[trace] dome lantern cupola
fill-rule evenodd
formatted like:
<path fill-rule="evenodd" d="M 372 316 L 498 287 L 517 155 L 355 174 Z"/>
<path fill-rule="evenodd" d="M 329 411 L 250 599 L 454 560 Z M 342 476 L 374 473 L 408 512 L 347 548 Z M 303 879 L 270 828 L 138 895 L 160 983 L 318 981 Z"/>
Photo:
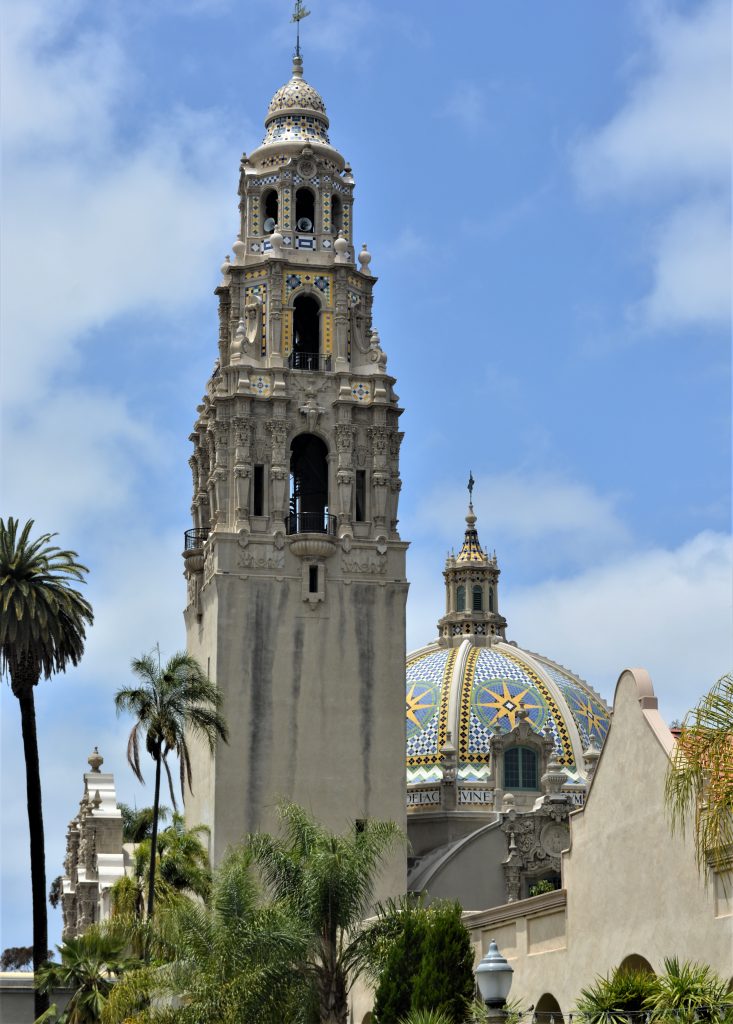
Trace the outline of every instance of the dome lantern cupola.
<path fill-rule="evenodd" d="M 490 556 L 485 553 L 480 543 L 476 526 L 477 518 L 473 508 L 472 495 L 475 482 L 471 473 L 468 481 L 469 501 L 464 539 L 458 555 L 449 555 L 443 572 L 446 588 L 446 613 L 438 622 L 439 640 L 441 646 L 458 646 L 466 636 L 471 636 L 478 647 L 499 639 L 505 639 L 506 621 L 498 612 L 498 578 L 500 573 L 495 553 Z"/>

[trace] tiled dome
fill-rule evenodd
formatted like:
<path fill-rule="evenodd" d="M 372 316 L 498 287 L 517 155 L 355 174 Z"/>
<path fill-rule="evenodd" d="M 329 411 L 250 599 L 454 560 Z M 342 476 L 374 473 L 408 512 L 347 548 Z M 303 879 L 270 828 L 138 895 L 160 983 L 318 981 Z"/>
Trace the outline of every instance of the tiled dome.
<path fill-rule="evenodd" d="M 434 643 L 407 657 L 406 673 L 407 756 L 406 761 L 408 784 L 440 779 L 441 750 L 450 733 L 457 752 L 459 781 L 479 781 L 489 776 L 491 731 L 506 732 L 516 726 L 520 709 L 528 712 L 527 722 L 541 735 L 549 726 L 558 759 L 571 780 L 581 782 L 584 777 L 583 752 L 592 740 L 601 748 L 609 726 L 609 711 L 603 699 L 586 682 L 551 660 L 502 641 L 480 647 L 468 636 L 458 647 L 444 647 Z"/>
<path fill-rule="evenodd" d="M 263 144 L 275 143 L 285 141 L 311 141 L 329 142 L 327 130 L 329 125 L 324 102 L 319 93 L 303 79 L 302 60 L 299 56 L 293 61 L 293 74 L 290 80 L 275 93 L 270 103 L 265 123 L 266 135 Z"/>

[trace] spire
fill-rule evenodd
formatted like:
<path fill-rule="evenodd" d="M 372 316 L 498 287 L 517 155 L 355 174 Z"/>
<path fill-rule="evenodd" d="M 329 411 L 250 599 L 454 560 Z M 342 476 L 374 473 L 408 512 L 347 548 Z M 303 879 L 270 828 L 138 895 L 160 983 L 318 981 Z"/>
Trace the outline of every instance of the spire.
<path fill-rule="evenodd" d="M 487 557 L 480 545 L 477 531 L 475 526 L 477 519 L 473 509 L 472 498 L 475 481 L 470 471 L 467 488 L 469 493 L 468 511 L 466 517 L 467 528 L 465 532 L 463 544 L 456 560 L 457 563 L 487 563 Z"/>

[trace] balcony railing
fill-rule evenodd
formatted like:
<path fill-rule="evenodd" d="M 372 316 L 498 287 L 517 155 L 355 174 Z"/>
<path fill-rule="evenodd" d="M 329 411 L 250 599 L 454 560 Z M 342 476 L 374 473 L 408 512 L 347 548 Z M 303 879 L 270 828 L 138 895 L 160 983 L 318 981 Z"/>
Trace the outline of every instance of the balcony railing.
<path fill-rule="evenodd" d="M 289 354 L 288 361 L 288 365 L 290 369 L 299 370 L 309 370 L 331 372 L 332 360 L 331 355 L 323 355 L 315 353 L 293 351 Z"/>
<path fill-rule="evenodd" d="M 185 531 L 184 540 L 184 550 L 189 551 L 201 548 L 207 539 L 209 532 L 209 528 L 194 528 Z"/>
<path fill-rule="evenodd" d="M 323 512 L 311 512 L 309 513 L 289 513 L 286 519 L 287 534 L 292 535 L 306 533 L 326 534 L 334 536 L 336 532 L 336 516 Z"/>

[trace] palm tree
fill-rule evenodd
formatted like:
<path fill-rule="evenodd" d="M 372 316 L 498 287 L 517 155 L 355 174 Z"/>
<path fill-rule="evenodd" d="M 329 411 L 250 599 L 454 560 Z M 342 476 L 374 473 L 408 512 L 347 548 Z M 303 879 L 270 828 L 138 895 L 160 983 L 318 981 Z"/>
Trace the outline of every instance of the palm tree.
<path fill-rule="evenodd" d="M 153 807 L 134 808 L 121 802 L 117 805 L 122 815 L 123 827 L 123 842 L 136 844 L 151 836 L 153 820 Z M 169 809 L 161 804 L 158 810 L 158 821 L 166 821 L 169 814 Z"/>
<path fill-rule="evenodd" d="M 182 795 L 186 783 L 192 792 L 192 770 L 186 735 L 187 731 L 205 740 L 213 754 L 217 738 L 227 741 L 227 728 L 220 711 L 222 700 L 220 693 L 193 657 L 184 652 L 175 653 L 162 668 L 159 653 L 157 659 L 148 654 L 132 661 L 132 669 L 141 682 L 139 686 L 120 689 L 114 698 L 118 715 L 122 710 L 133 714 L 137 720 L 130 733 L 127 752 L 128 761 L 137 779 L 144 782 L 140 766 L 140 737 L 144 734 L 145 746 L 155 763 L 155 780 L 147 912 L 149 917 L 154 913 L 155 868 L 160 797 L 161 767 L 165 767 L 174 808 L 176 804 L 174 789 L 167 757 L 172 752 L 178 756 L 180 764 L 180 782 Z"/>
<path fill-rule="evenodd" d="M 651 1017 L 653 1021 L 678 1022 L 685 1024 L 696 1024 L 701 1020 L 714 1024 L 733 1024 L 733 993 L 729 992 L 727 983 L 715 973 L 709 965 L 686 961 L 681 963 L 676 956 L 664 960 L 665 972 L 659 977 L 657 991 L 649 1004 L 652 1008 Z"/>
<path fill-rule="evenodd" d="M 208 857 L 208 849 L 201 837 L 208 834 L 209 828 L 202 824 L 186 830 L 183 816 L 174 813 L 172 825 L 157 834 L 155 897 L 156 904 L 164 903 L 168 905 L 181 896 L 194 896 L 206 901 L 210 895 L 211 885 L 211 874 Z M 126 875 L 116 881 L 110 891 L 113 916 L 141 917 L 145 903 L 144 892 L 148 885 L 151 860 L 151 838 L 145 838 L 137 844 L 134 856 L 133 876 Z M 142 813 L 150 811 L 150 826 L 152 829 L 152 809 L 145 808 Z"/>
<path fill-rule="evenodd" d="M 352 984 L 369 965 L 371 944 L 366 938 L 363 922 L 372 909 L 374 886 L 379 868 L 402 834 L 396 825 L 390 822 L 367 821 L 358 829 L 352 826 L 344 835 L 333 833 L 319 824 L 303 808 L 285 803 L 279 809 L 283 835 L 258 833 L 249 837 L 249 847 L 274 900 L 289 907 L 293 917 L 306 927 L 308 938 L 305 954 L 293 966 L 307 981 L 317 1006 L 318 1020 L 324 1024 L 347 1024 L 347 997 Z"/>
<path fill-rule="evenodd" d="M 44 534 L 34 540 L 29 540 L 34 521 L 30 519 L 20 531 L 18 519 L 9 518 L 6 524 L 0 517 L 0 672 L 9 674 L 12 691 L 20 705 L 26 776 L 33 911 L 33 964 L 36 971 L 46 959 L 48 950 L 44 837 L 39 757 L 37 740 L 34 689 L 42 675 L 47 679 L 54 673 L 65 671 L 69 664 L 76 665 L 83 654 L 86 626 L 93 621 L 92 607 L 70 583 L 83 581 L 88 569 L 77 562 L 76 552 L 64 550 L 50 543 L 55 534 Z M 48 1006 L 47 996 L 36 992 L 36 1016 L 40 1016 Z"/>
<path fill-rule="evenodd" d="M 186 899 L 161 908 L 151 923 L 150 944 L 151 962 L 127 974 L 119 981 L 105 1006 L 102 1018 L 105 1024 L 120 1024 L 133 1018 L 137 1024 L 168 1024 L 174 1018 L 177 1024 L 198 1024 L 202 1021 L 215 1021 L 219 1024 L 280 1024 L 284 1022 L 309 1021 L 308 992 L 303 977 L 292 969 L 307 950 L 308 934 L 304 923 L 294 918 L 288 904 L 264 901 L 252 867 L 251 852 L 241 848 L 230 852 L 215 873 L 209 906 Z M 170 1007 L 175 998 L 176 1010 Z"/>
<path fill-rule="evenodd" d="M 39 989 L 47 995 L 53 988 L 74 989 L 73 994 L 65 1009 L 58 1019 L 60 1024 L 96 1024 L 101 1018 L 102 1009 L 115 982 L 125 970 L 137 965 L 137 961 L 126 953 L 129 937 L 126 930 L 115 926 L 92 926 L 83 935 L 65 940 L 58 948 L 62 963 L 47 963 L 42 966 L 37 975 Z M 46 1019 L 51 1020 L 57 1018 L 53 1006 Z"/>
<path fill-rule="evenodd" d="M 721 868 L 733 845 L 733 675 L 725 674 L 686 716 L 666 778 L 665 797 L 673 831 L 684 833 L 691 820 L 693 825 L 697 865 L 706 878 L 708 865 Z"/>

